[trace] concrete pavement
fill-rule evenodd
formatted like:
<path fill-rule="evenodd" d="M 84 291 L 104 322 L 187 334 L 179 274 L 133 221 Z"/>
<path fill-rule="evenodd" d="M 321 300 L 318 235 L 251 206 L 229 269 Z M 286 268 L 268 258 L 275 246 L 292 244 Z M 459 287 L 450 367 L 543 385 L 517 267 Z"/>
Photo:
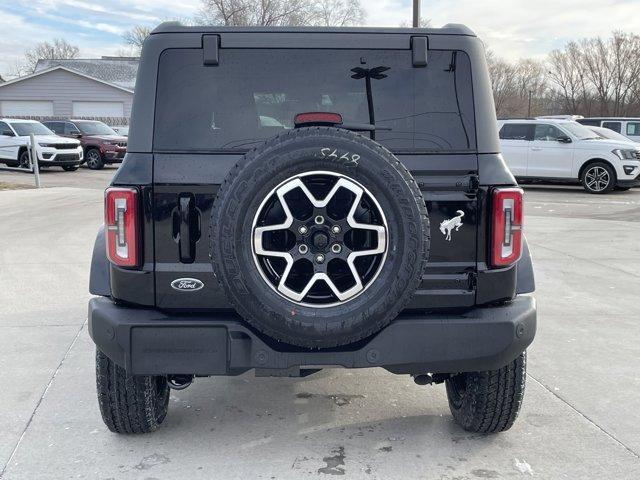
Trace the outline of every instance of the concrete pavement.
<path fill-rule="evenodd" d="M 409 378 L 395 376 L 381 370 L 346 371 L 330 370 L 302 379 L 255 378 L 251 373 L 237 378 L 200 379 L 186 391 L 172 393 L 169 416 L 159 431 L 147 436 L 117 436 L 103 426 L 96 404 L 92 343 L 85 326 L 89 261 L 94 238 L 102 216 L 102 189 L 97 178 L 91 188 L 56 188 L 0 192 L 0 380 L 5 387 L 0 405 L 0 466 L 3 478 L 244 479 L 360 478 L 367 479 L 448 479 L 506 478 L 631 479 L 640 477 L 640 340 L 638 294 L 640 283 L 640 190 L 595 197 L 572 188 L 528 187 L 526 229 L 533 254 L 538 282 L 539 334 L 529 353 L 529 374 L 523 410 L 512 431 L 493 436 L 472 435 L 458 428 L 450 416 L 443 387 L 417 387 Z"/>

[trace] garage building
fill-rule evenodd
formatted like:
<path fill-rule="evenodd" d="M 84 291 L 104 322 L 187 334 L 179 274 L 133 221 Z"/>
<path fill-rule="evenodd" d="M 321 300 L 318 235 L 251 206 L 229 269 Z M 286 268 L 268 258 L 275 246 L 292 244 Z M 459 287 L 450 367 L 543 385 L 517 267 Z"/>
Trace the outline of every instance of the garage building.
<path fill-rule="evenodd" d="M 58 118 L 77 118 L 98 119 L 115 125 L 128 124 L 138 66 L 138 59 L 127 57 L 104 57 L 100 59 L 40 60 L 37 65 L 33 74 L 0 83 L 0 117 L 31 118 L 40 120 Z"/>

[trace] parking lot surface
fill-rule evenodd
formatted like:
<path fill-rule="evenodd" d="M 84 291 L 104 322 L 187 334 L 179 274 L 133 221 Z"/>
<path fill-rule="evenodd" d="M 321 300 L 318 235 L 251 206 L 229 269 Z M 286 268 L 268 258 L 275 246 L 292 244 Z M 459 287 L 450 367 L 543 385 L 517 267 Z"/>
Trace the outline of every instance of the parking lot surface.
<path fill-rule="evenodd" d="M 46 172 L 41 190 L 0 190 L 0 306 L 0 380 L 4 386 L 0 410 L 0 476 L 5 479 L 74 478 L 107 479 L 316 479 L 340 477 L 352 479 L 443 479 L 524 478 L 563 479 L 640 479 L 640 331 L 638 327 L 640 279 L 640 189 L 595 197 L 573 187 L 530 186 L 526 188 L 526 232 L 535 262 L 540 329 L 530 352 L 525 402 L 519 419 L 509 432 L 492 436 L 469 434 L 458 427 L 451 419 L 443 386 L 419 387 L 410 378 L 375 369 L 357 371 L 327 370 L 303 379 L 254 378 L 252 372 L 236 378 L 198 379 L 190 389 L 172 393 L 169 416 L 158 432 L 144 436 L 120 436 L 110 433 L 100 420 L 95 391 L 93 346 L 86 329 L 88 274 L 94 238 L 102 217 L 102 191 L 115 169 L 94 172 L 83 169 L 73 173 Z M 28 175 L 0 172 L 0 184 L 24 183 Z"/>

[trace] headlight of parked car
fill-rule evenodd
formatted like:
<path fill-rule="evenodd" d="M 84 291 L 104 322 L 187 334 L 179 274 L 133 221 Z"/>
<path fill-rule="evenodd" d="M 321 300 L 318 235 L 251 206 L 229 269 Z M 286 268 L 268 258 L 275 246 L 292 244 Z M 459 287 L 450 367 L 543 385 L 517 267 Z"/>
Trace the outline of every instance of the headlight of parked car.
<path fill-rule="evenodd" d="M 623 149 L 616 149 L 612 151 L 612 152 L 622 160 L 636 160 L 640 158 L 640 152 L 636 151 L 637 150 Z"/>

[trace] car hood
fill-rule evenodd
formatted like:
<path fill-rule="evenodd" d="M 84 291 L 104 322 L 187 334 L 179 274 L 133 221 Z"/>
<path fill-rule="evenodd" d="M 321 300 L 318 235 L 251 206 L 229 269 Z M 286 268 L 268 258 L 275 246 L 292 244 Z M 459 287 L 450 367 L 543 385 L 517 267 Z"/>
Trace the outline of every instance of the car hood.
<path fill-rule="evenodd" d="M 62 137 L 55 135 L 36 135 L 36 139 L 38 143 L 45 143 L 68 144 L 74 144 L 78 145 L 80 144 L 79 140 Z"/>
<path fill-rule="evenodd" d="M 127 137 L 122 136 L 118 135 L 84 135 L 83 138 L 88 139 L 93 139 L 106 142 L 125 142 L 127 141 Z"/>

